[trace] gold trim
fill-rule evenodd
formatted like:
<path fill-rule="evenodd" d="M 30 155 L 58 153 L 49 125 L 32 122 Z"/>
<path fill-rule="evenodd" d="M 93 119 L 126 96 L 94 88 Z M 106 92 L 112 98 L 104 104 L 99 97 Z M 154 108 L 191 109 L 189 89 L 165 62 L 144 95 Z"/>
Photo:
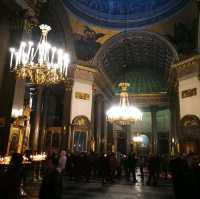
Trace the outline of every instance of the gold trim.
<path fill-rule="evenodd" d="M 184 67 L 189 64 L 192 64 L 192 62 L 199 61 L 200 61 L 200 55 L 196 55 L 192 57 L 185 60 L 179 62 L 171 65 L 171 68 L 175 68 Z"/>
<path fill-rule="evenodd" d="M 194 88 L 190 89 L 184 90 L 181 92 L 181 96 L 183 99 L 186 98 L 194 96 L 198 95 L 197 94 L 197 88 Z"/>
<path fill-rule="evenodd" d="M 81 70 L 87 71 L 88 72 L 95 73 L 98 71 L 95 69 L 93 69 L 87 66 L 83 66 L 78 64 L 76 64 L 76 69 Z"/>
<path fill-rule="evenodd" d="M 90 98 L 90 94 L 81 92 L 75 92 L 75 98 L 78 99 L 85 100 L 89 100 Z"/>
<path fill-rule="evenodd" d="M 167 97 L 167 92 L 162 92 L 164 93 L 155 93 L 147 94 L 149 93 L 144 94 L 146 93 L 137 94 L 129 93 L 129 97 L 156 97 L 154 96 L 162 97 L 160 96 L 165 97 Z M 116 94 L 119 95 L 121 94 Z"/>

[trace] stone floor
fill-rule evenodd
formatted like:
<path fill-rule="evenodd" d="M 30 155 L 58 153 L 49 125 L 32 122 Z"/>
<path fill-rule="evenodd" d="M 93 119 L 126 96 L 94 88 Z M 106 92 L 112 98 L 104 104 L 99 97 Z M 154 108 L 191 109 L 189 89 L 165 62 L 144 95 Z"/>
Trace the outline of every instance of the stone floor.
<path fill-rule="evenodd" d="M 116 180 L 115 183 L 102 185 L 99 180 L 93 180 L 89 183 L 69 181 L 65 176 L 63 179 L 63 199 L 119 199 L 173 199 L 173 196 L 171 184 L 168 182 L 161 181 L 157 187 L 143 185 L 145 184 L 141 182 L 137 182 L 136 184 L 128 183 L 124 180 Z M 40 184 L 38 181 L 37 183 L 33 183 L 26 187 L 25 186 L 25 190 L 28 195 L 25 199 L 37 199 L 38 192 Z"/>

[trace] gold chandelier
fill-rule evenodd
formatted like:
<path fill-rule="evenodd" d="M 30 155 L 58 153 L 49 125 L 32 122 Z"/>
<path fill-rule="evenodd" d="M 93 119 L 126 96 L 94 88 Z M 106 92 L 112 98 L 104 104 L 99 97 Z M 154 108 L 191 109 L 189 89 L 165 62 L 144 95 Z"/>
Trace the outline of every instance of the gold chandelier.
<path fill-rule="evenodd" d="M 48 33 L 51 29 L 51 27 L 43 24 L 39 26 L 42 33 L 38 45 L 34 47 L 34 43 L 32 41 L 26 42 L 22 41 L 18 49 L 10 48 L 11 55 L 10 62 L 10 68 L 12 72 L 15 72 L 16 76 L 21 79 L 29 80 L 33 83 L 37 85 L 47 85 L 56 84 L 63 81 L 67 79 L 67 72 L 68 66 L 70 61 L 69 54 L 64 52 L 62 49 L 58 49 L 52 46 L 48 43 L 47 38 Z"/>
<path fill-rule="evenodd" d="M 123 82 L 119 84 L 120 89 L 121 87 L 120 100 L 119 105 L 112 106 L 106 113 L 107 117 L 107 120 L 112 123 L 120 125 L 129 125 L 133 123 L 138 120 L 142 120 L 142 112 L 136 107 L 129 104 L 127 88 L 131 85 L 130 84 L 125 82 Z"/>

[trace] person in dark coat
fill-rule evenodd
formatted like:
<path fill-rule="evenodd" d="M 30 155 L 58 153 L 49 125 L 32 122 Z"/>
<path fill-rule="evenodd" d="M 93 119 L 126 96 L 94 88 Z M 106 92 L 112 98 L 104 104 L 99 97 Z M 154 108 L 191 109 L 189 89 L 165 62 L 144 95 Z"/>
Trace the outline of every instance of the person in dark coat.
<path fill-rule="evenodd" d="M 20 197 L 20 187 L 22 176 L 22 165 L 23 159 L 22 155 L 18 153 L 14 153 L 9 164 L 8 170 L 6 172 L 2 177 L 2 179 L 0 179 L 0 197 L 3 199 L 19 199 Z"/>
<path fill-rule="evenodd" d="M 159 157 L 153 156 L 155 155 L 150 155 L 148 162 L 148 169 L 149 175 L 147 183 L 147 185 L 151 185 L 151 181 L 153 180 L 153 184 L 155 187 L 158 183 L 160 170 L 160 161 Z"/>
<path fill-rule="evenodd" d="M 133 152 L 129 153 L 128 158 L 127 162 L 128 160 L 128 182 L 130 180 L 131 174 L 132 172 L 133 177 L 133 181 L 135 184 L 137 180 L 136 179 L 136 168 L 137 158 L 136 160 L 135 155 Z"/>
<path fill-rule="evenodd" d="M 110 172 L 109 163 L 109 155 L 107 154 L 102 154 L 100 158 L 101 172 L 102 180 L 102 184 L 103 184 L 107 183 L 105 182 L 108 181 Z"/>
<path fill-rule="evenodd" d="M 41 186 L 39 195 L 39 199 L 61 199 L 62 191 L 62 179 L 60 174 L 56 168 L 57 168 L 58 164 L 58 159 L 54 157 L 52 157 L 47 160 L 48 168 L 48 170 L 46 175 L 43 179 Z"/>
<path fill-rule="evenodd" d="M 188 188 L 185 186 L 186 182 L 185 179 L 186 181 L 185 175 L 188 167 L 187 163 L 185 159 L 182 155 L 180 155 L 178 156 L 172 160 L 171 161 L 170 166 L 172 175 L 172 179 L 174 191 L 175 198 L 178 199 L 182 199 L 187 198 L 187 197 L 186 193 Z"/>

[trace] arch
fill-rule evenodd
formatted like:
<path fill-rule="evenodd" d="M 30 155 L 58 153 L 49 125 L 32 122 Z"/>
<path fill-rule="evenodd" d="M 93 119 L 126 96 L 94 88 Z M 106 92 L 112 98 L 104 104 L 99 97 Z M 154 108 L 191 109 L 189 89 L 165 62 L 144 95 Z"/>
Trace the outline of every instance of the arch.
<path fill-rule="evenodd" d="M 118 43 L 120 43 L 126 38 L 132 38 L 136 35 L 148 35 L 155 38 L 156 39 L 161 41 L 169 48 L 172 53 L 174 57 L 174 62 L 178 61 L 179 59 L 178 53 L 177 52 L 174 46 L 164 37 L 157 33 L 152 32 L 148 31 L 130 30 L 129 31 L 123 32 L 121 32 L 115 35 L 104 43 L 98 51 L 95 56 L 93 60 L 93 62 L 94 66 L 98 66 L 98 59 L 105 55 L 108 50 Z"/>
<path fill-rule="evenodd" d="M 200 128 L 200 120 L 198 116 L 194 115 L 190 114 L 192 115 L 185 115 L 185 116 L 181 118 L 180 123 L 182 128 Z"/>
<path fill-rule="evenodd" d="M 81 115 L 77 116 L 72 120 L 72 128 L 75 130 L 80 130 L 89 131 L 90 127 L 90 122 L 87 116 Z"/>
<path fill-rule="evenodd" d="M 179 60 L 178 54 L 176 50 L 172 44 L 164 37 L 156 33 L 145 31 L 133 31 L 122 32 L 114 36 L 103 44 L 96 54 L 92 62 L 93 66 L 97 68 L 108 76 L 116 87 L 119 82 L 124 80 L 124 75 L 125 71 L 124 66 L 126 67 L 126 79 L 130 84 L 135 86 L 129 88 L 129 93 L 156 93 L 165 92 L 167 89 L 167 78 L 170 66 Z"/>
<path fill-rule="evenodd" d="M 81 152 L 87 151 L 88 148 L 89 150 L 89 146 L 90 130 L 90 123 L 89 119 L 85 116 L 83 115 L 79 115 L 74 118 L 72 122 L 72 145 L 71 149 L 74 151 Z"/>
<path fill-rule="evenodd" d="M 200 120 L 198 116 L 194 115 L 190 114 L 192 115 L 185 115 L 185 116 L 181 118 L 180 123 L 181 131 L 179 137 L 180 147 L 180 151 L 184 153 L 192 153 L 190 152 L 197 153 L 200 149 L 200 133 L 199 135 L 200 129 Z"/>

